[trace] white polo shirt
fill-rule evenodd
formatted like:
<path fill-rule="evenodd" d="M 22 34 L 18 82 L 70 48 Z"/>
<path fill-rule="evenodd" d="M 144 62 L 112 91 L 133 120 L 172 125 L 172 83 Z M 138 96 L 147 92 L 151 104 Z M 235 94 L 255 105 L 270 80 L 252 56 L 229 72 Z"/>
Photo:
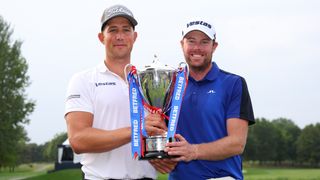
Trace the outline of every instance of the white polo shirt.
<path fill-rule="evenodd" d="M 66 98 L 65 114 L 74 111 L 82 111 L 94 114 L 93 127 L 106 130 L 111 130 L 130 126 L 129 92 L 128 88 L 128 84 L 117 75 L 109 71 L 105 65 L 102 63 L 95 68 L 75 74 L 71 79 L 67 92 Z M 85 174 L 85 178 L 93 180 L 106 179 L 112 178 L 115 179 L 136 179 L 146 177 L 157 179 L 157 174 L 154 168 L 150 165 L 148 161 L 143 161 L 133 160 L 131 154 L 131 142 L 111 151 L 100 153 L 84 153 L 81 160 L 82 170 Z"/>

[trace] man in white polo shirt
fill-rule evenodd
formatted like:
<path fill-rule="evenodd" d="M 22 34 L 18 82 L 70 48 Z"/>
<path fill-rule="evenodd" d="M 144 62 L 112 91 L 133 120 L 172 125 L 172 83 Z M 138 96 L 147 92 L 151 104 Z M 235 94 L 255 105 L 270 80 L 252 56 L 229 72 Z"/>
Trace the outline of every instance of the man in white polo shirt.
<path fill-rule="evenodd" d="M 154 168 L 150 165 L 148 161 L 140 161 L 132 159 L 130 141 L 131 143 L 130 114 L 128 84 L 126 83 L 124 71 L 125 66 L 130 63 L 130 58 L 133 45 L 137 37 L 137 33 L 135 29 L 137 22 L 130 10 L 124 6 L 120 5 L 115 5 L 106 9 L 103 13 L 101 21 L 101 31 L 98 35 L 100 42 L 105 46 L 105 60 L 96 67 L 76 74 L 71 78 L 67 92 L 65 112 L 69 140 L 74 152 L 83 154 L 81 163 L 84 175 L 84 179 L 96 180 L 105 179 L 157 179 L 157 174 Z"/>

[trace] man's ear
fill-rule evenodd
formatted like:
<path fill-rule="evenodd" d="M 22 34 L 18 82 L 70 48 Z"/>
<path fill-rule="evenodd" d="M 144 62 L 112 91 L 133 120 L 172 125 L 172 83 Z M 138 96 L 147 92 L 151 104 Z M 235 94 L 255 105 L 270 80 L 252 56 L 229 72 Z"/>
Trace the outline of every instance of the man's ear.
<path fill-rule="evenodd" d="M 214 53 L 217 47 L 218 47 L 218 43 L 216 42 L 214 42 L 213 45 L 213 51 Z"/>
<path fill-rule="evenodd" d="M 137 32 L 134 32 L 134 43 L 136 41 L 138 34 Z"/>
<path fill-rule="evenodd" d="M 180 42 L 181 47 L 183 48 L 183 42 L 184 44 L 183 40 L 183 38 Z"/>
<path fill-rule="evenodd" d="M 103 44 L 104 44 L 104 36 L 102 32 L 100 32 L 99 34 L 98 32 L 98 37 L 100 42 Z"/>
<path fill-rule="evenodd" d="M 213 48 L 216 49 L 218 45 L 218 43 L 216 42 L 213 43 Z"/>

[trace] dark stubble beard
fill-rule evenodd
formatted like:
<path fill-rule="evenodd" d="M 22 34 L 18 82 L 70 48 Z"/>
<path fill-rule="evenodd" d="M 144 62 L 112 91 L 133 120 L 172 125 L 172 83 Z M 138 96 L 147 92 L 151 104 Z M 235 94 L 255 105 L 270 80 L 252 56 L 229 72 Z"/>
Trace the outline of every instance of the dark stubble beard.
<path fill-rule="evenodd" d="M 211 60 L 206 59 L 203 65 L 199 66 L 191 66 L 189 63 L 189 67 L 193 72 L 197 73 L 200 73 L 205 71 L 210 67 L 211 61 Z"/>

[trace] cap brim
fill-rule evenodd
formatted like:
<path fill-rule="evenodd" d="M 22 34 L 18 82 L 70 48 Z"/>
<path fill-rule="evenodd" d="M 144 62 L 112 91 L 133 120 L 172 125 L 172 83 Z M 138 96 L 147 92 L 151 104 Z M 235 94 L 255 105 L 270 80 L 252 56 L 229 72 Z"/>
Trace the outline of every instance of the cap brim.
<path fill-rule="evenodd" d="M 214 34 L 210 34 L 210 33 L 205 30 L 207 29 L 205 29 L 200 26 L 193 26 L 195 27 L 190 27 L 184 30 L 183 31 L 182 38 L 184 38 L 189 32 L 194 31 L 200 31 L 205 34 L 211 39 L 213 40 L 215 39 Z"/>

